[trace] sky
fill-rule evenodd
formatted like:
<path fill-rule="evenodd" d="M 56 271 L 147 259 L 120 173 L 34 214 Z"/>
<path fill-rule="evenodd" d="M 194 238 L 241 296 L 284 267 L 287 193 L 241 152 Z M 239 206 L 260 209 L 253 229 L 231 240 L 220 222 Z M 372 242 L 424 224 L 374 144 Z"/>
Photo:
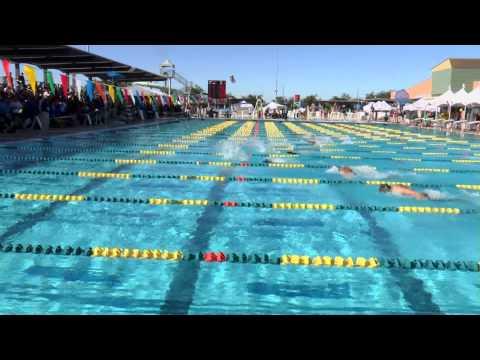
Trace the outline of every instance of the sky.
<path fill-rule="evenodd" d="M 227 82 L 227 92 L 237 96 L 244 96 L 248 94 L 262 94 L 268 101 L 274 98 L 278 58 L 278 95 L 290 97 L 296 94 L 303 96 L 314 94 L 325 100 L 345 92 L 353 97 L 362 96 L 371 91 L 396 90 L 407 88 L 430 77 L 432 68 L 448 57 L 473 58 L 480 58 L 480 45 L 466 46 L 451 45 L 447 46 L 401 46 L 365 45 L 347 46 L 343 45 L 307 46 L 272 46 L 256 45 L 252 46 L 208 45 L 168 45 L 90 45 L 91 52 L 146 70 L 158 73 L 160 63 L 168 58 L 175 64 L 178 73 L 207 90 L 208 80 L 228 80 L 229 75 L 234 75 L 236 83 Z M 74 45 L 86 51 L 87 45 Z M 173 87 L 182 87 L 177 82 Z"/>

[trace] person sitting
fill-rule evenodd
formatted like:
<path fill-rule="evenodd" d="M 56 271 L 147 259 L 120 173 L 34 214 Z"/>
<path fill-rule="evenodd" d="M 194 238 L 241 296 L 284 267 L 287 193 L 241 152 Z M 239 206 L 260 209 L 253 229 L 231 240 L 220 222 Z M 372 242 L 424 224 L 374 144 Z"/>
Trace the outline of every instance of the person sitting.
<path fill-rule="evenodd" d="M 383 193 L 390 193 L 402 196 L 415 198 L 417 200 L 428 200 L 431 198 L 425 193 L 421 193 L 416 191 L 405 185 L 395 185 L 381 184 L 379 188 L 379 191 Z"/>

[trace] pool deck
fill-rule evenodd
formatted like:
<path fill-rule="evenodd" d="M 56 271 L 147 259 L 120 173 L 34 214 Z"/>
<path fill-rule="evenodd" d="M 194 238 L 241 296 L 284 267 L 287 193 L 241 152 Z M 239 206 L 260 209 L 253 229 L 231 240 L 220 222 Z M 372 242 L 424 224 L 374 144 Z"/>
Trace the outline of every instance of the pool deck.
<path fill-rule="evenodd" d="M 69 128 L 50 128 L 47 132 L 39 130 L 24 129 L 12 134 L 0 134 L 0 144 L 18 143 L 46 139 L 53 137 L 58 137 L 108 131 L 114 129 L 119 129 L 141 127 L 148 124 L 163 123 L 167 123 L 184 119 L 183 117 L 164 117 L 164 118 L 141 121 L 137 121 L 129 124 L 121 123 L 113 123 L 108 125 L 96 126 L 80 126 Z M 214 118 L 216 119 L 204 118 L 209 120 L 226 121 L 224 120 L 247 121 L 264 121 L 283 122 L 287 121 L 291 122 L 325 124 L 340 124 L 345 123 L 354 125 L 357 124 L 394 125 L 408 125 L 378 121 L 362 121 L 340 120 L 325 120 L 311 121 L 296 119 L 249 119 L 227 118 Z M 471 135 L 480 136 L 479 132 L 467 131 L 463 132 L 455 129 L 448 133 L 463 135 L 467 134 Z M 189 120 L 201 119 L 205 119 L 193 117 Z"/>
<path fill-rule="evenodd" d="M 120 123 L 115 123 L 107 125 L 97 126 L 80 126 L 69 128 L 51 128 L 46 132 L 39 130 L 24 129 L 12 134 L 0 134 L 0 144 L 18 143 L 20 142 L 40 140 L 52 137 L 58 137 L 91 133 L 95 132 L 95 133 L 112 130 L 113 129 L 120 129 L 140 127 L 148 124 L 163 123 L 167 123 L 178 120 L 183 119 L 178 117 L 166 117 L 155 120 L 138 121 L 130 124 Z"/>

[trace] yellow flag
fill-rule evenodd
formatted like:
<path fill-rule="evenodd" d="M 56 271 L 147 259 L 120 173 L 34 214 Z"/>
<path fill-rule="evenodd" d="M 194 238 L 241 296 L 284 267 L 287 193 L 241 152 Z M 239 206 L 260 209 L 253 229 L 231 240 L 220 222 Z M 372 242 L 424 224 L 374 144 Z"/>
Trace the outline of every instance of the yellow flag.
<path fill-rule="evenodd" d="M 24 65 L 24 73 L 27 78 L 30 85 L 32 89 L 34 94 L 36 93 L 36 73 L 35 69 L 27 65 Z"/>
<path fill-rule="evenodd" d="M 108 91 L 110 96 L 112 100 L 112 102 L 115 102 L 115 94 L 114 87 L 110 85 L 108 85 Z"/>

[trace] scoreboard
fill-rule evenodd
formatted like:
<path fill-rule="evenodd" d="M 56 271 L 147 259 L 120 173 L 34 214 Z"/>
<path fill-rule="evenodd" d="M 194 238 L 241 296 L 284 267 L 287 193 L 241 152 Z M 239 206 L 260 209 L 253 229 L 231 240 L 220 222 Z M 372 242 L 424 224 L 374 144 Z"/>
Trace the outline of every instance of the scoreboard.
<path fill-rule="evenodd" d="M 208 83 L 208 94 L 209 102 L 222 103 L 225 101 L 226 97 L 226 81 L 218 80 L 209 80 Z"/>

